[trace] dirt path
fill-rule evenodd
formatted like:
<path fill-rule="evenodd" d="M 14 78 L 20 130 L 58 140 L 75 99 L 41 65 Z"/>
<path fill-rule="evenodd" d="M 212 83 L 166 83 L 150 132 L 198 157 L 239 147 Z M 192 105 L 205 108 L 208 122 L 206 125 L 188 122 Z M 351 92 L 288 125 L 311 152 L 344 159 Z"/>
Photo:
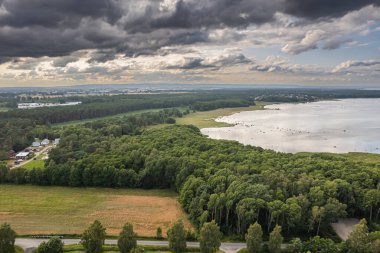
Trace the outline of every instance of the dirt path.
<path fill-rule="evenodd" d="M 39 155 L 47 153 L 51 148 L 54 148 L 52 147 L 54 146 L 50 145 L 45 147 L 44 148 L 37 152 L 35 152 L 35 156 L 33 158 L 26 160 L 19 164 L 13 166 L 9 169 L 14 169 L 20 167 L 21 167 L 32 161 L 33 161 L 33 159 L 39 156 Z"/>
<path fill-rule="evenodd" d="M 337 223 L 333 223 L 331 224 L 334 230 L 341 239 L 345 241 L 346 240 L 347 240 L 349 235 L 352 231 L 355 225 L 359 223 L 359 220 L 354 218 L 349 218 L 345 219 L 339 219 Z"/>

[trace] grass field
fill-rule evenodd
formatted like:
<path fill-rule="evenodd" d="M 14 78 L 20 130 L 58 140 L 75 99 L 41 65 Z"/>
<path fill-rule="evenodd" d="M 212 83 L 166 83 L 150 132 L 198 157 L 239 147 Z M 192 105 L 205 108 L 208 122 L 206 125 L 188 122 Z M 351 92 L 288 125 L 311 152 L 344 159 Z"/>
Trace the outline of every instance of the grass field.
<path fill-rule="evenodd" d="M 39 155 L 28 162 L 24 165 L 22 165 L 23 168 L 28 169 L 32 169 L 34 168 L 39 169 L 44 168 L 45 164 L 45 162 L 42 158 L 46 155 L 43 154 L 41 154 Z"/>
<path fill-rule="evenodd" d="M 257 102 L 255 106 L 245 107 L 226 108 L 209 111 L 191 113 L 181 118 L 176 118 L 176 123 L 182 125 L 193 125 L 199 128 L 218 127 L 225 127 L 230 125 L 226 123 L 216 122 L 215 119 L 219 117 L 226 116 L 243 111 L 263 110 L 265 105 L 267 105 L 270 103 Z"/>
<path fill-rule="evenodd" d="M 164 235 L 172 222 L 179 218 L 184 219 L 187 229 L 191 227 L 177 200 L 177 196 L 174 192 L 166 190 L 115 189 L 95 188 L 78 188 L 0 185 L 0 223 L 6 222 L 11 224 L 12 228 L 20 235 L 53 234 L 81 234 L 86 227 L 96 219 L 100 220 L 107 229 L 107 235 L 117 235 L 125 222 L 133 222 L 135 230 L 139 236 L 155 236 L 157 227 L 161 225 Z"/>

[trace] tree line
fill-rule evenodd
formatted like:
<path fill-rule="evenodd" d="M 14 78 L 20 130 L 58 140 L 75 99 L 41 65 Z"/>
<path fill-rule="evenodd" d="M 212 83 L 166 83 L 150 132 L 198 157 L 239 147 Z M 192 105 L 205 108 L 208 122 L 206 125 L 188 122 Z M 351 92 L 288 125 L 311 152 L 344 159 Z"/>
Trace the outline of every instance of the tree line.
<path fill-rule="evenodd" d="M 96 122 L 74 127 L 69 127 L 62 132 L 60 145 L 51 151 L 46 168 L 29 170 L 17 169 L 8 171 L 5 167 L 0 174 L 0 181 L 21 184 L 28 183 L 42 185 L 85 186 L 143 188 L 170 188 L 178 192 L 181 205 L 188 214 L 194 225 L 199 229 L 204 223 L 215 220 L 225 234 L 243 237 L 250 224 L 257 222 L 263 226 L 265 232 L 269 233 L 276 225 L 282 226 L 285 235 L 330 235 L 330 223 L 344 217 L 366 217 L 373 228 L 379 223 L 380 209 L 380 165 L 368 162 L 351 160 L 346 157 L 327 154 L 286 154 L 240 144 L 232 141 L 212 140 L 202 135 L 198 129 L 192 126 L 172 126 L 155 129 L 144 129 L 129 127 L 140 122 L 140 117 L 134 117 L 134 121 L 120 119 L 120 122 Z"/>
<path fill-rule="evenodd" d="M 258 223 L 251 224 L 245 236 L 246 248 L 239 251 L 246 253 L 302 253 L 306 252 L 317 253 L 380 253 L 380 232 L 369 232 L 366 220 L 362 219 L 354 228 L 345 242 L 336 243 L 330 239 L 322 238 L 318 236 L 312 237 L 303 242 L 300 238 L 294 238 L 286 244 L 283 244 L 282 227 L 277 224 L 269 235 L 268 241 L 263 240 L 263 231 L 261 225 Z M 104 251 L 104 247 L 106 236 L 106 230 L 97 219 L 82 233 L 80 242 L 86 253 L 100 253 Z M 218 226 L 214 221 L 203 224 L 198 236 L 200 244 L 199 248 L 201 253 L 214 253 L 218 251 L 221 245 L 221 240 L 222 234 Z M 168 230 L 167 235 L 168 247 L 172 253 L 188 252 L 186 239 L 186 231 L 182 220 L 177 220 Z M 137 245 L 137 234 L 134 232 L 132 223 L 126 223 L 120 232 L 117 242 L 117 249 L 121 253 L 136 253 L 143 252 Z M 9 224 L 4 223 L 0 227 L 0 253 L 15 253 L 15 242 L 16 234 Z M 53 237 L 48 241 L 40 244 L 35 253 L 60 253 L 64 252 L 64 245 L 60 238 Z M 190 251 L 196 251 L 194 248 Z"/>

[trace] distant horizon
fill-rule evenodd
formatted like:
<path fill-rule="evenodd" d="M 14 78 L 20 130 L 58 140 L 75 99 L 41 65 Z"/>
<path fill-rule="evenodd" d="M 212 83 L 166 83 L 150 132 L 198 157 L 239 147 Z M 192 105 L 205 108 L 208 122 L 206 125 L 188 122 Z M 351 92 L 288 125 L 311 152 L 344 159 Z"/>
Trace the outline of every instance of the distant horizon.
<path fill-rule="evenodd" d="M 233 89 L 258 88 L 279 88 L 277 89 L 286 88 L 291 88 L 311 89 L 315 88 L 328 89 L 369 89 L 380 90 L 380 85 L 356 85 L 352 84 L 348 85 L 344 84 L 321 84 L 319 85 L 315 84 L 311 85 L 303 84 L 226 84 L 222 83 L 206 84 L 208 83 L 203 84 L 199 83 L 195 84 L 181 83 L 183 84 L 165 83 L 131 83 L 129 84 L 80 84 L 64 85 L 44 86 L 40 85 L 6 86 L 0 86 L 0 90 L 13 89 L 53 89 L 55 88 L 59 89 L 84 88 L 96 88 L 105 89 L 130 88 L 134 89 L 145 88 L 182 88 L 186 89 L 209 88 L 229 88 Z"/>

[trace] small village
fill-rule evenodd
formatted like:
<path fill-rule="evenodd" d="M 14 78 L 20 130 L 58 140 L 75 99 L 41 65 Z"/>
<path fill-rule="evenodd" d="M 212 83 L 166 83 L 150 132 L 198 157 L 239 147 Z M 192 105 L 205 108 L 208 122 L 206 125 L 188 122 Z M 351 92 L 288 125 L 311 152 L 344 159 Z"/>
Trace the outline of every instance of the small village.
<path fill-rule="evenodd" d="M 28 147 L 18 153 L 11 149 L 8 153 L 8 165 L 11 169 L 23 166 L 30 162 L 34 160 L 42 160 L 44 161 L 48 159 L 48 152 L 54 147 L 59 144 L 60 138 L 53 139 L 55 140 L 44 139 L 41 141 L 37 139 Z"/>

